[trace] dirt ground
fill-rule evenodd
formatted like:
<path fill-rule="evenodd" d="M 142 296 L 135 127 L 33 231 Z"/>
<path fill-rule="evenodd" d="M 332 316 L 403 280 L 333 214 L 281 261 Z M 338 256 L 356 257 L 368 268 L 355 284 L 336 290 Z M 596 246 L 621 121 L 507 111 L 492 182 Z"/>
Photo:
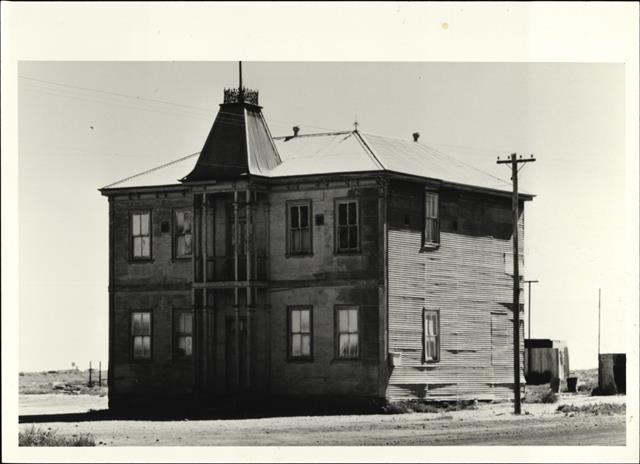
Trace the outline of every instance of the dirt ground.
<path fill-rule="evenodd" d="M 303 446 L 402 445 L 624 445 L 626 438 L 626 419 L 624 414 L 598 415 L 581 413 L 567 414 L 555 412 L 560 404 L 625 403 L 625 396 L 595 397 L 573 394 L 561 394 L 556 404 L 523 404 L 523 414 L 519 416 L 512 415 L 513 406 L 509 403 L 493 404 L 480 404 L 479 409 L 436 413 L 414 413 L 398 415 L 364 415 L 322 416 L 227 420 L 88 420 L 73 416 L 63 417 L 65 413 L 104 409 L 106 405 L 106 398 L 92 395 L 20 395 L 21 428 L 32 426 L 30 416 L 38 427 L 55 429 L 62 436 L 91 432 L 99 446 L 160 446 L 183 445 L 193 446 L 208 445 L 226 446 L 285 445 Z M 63 414 L 57 422 L 41 422 L 40 414 Z"/>

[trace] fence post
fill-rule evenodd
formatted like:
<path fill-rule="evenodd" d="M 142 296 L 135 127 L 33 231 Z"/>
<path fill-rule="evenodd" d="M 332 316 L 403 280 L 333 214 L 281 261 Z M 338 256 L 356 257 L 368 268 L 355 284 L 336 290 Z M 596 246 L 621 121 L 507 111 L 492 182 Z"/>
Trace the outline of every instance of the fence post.
<path fill-rule="evenodd" d="M 99 361 L 98 378 L 98 385 L 101 386 L 102 386 L 101 380 L 101 361 Z"/>
<path fill-rule="evenodd" d="M 89 381 L 88 386 L 91 387 L 92 385 L 92 364 L 90 360 L 89 365 Z"/>

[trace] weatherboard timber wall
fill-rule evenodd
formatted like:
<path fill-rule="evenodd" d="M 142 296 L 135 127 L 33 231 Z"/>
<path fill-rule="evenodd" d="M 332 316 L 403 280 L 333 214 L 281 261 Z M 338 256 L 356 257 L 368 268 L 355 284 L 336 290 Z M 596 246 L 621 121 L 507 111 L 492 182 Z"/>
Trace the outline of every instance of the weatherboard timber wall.
<path fill-rule="evenodd" d="M 424 185 L 393 182 L 390 189 L 389 214 L 389 352 L 401 354 L 401 366 L 392 367 L 386 394 L 390 399 L 508 399 L 513 395 L 513 360 L 512 277 L 505 272 L 505 253 L 512 253 L 511 230 L 511 199 L 445 189 L 440 190 L 440 247 L 432 250 L 422 250 L 424 203 Z M 440 311 L 440 361 L 435 363 L 423 363 L 423 308 Z M 524 238 L 524 214 L 520 214 L 520 250 L 522 251 Z M 524 339 L 521 326 L 521 357 Z"/>
<path fill-rule="evenodd" d="M 270 194 L 270 291 L 271 313 L 270 327 L 271 373 L 271 393 L 278 395 L 315 395 L 384 396 L 379 387 L 379 289 L 384 287 L 384 281 L 380 279 L 379 264 L 379 237 L 378 190 L 374 181 L 352 181 L 350 186 L 340 182 L 333 183 L 323 182 L 318 185 L 293 184 L 273 188 Z M 309 362 L 287 361 L 287 306 L 312 305 L 313 335 L 313 360 Z M 287 201 L 311 200 L 311 226 L 313 254 L 307 256 L 286 256 L 286 227 Z M 358 253 L 340 254 L 335 252 L 335 199 L 356 198 L 359 202 L 361 248 Z M 360 359 L 338 360 L 335 353 L 336 344 L 334 310 L 335 305 L 355 305 L 359 307 Z M 323 215 L 324 224 L 316 224 L 315 215 Z"/>
<path fill-rule="evenodd" d="M 110 403 L 115 405 L 119 400 L 130 396 L 179 395 L 191 393 L 194 382 L 193 361 L 174 360 L 172 354 L 172 314 L 174 309 L 192 309 L 191 294 L 192 264 L 190 259 L 182 260 L 173 259 L 172 246 L 172 233 L 161 233 L 161 223 L 167 220 L 171 224 L 174 207 L 191 207 L 192 199 L 190 193 L 163 192 L 159 193 L 129 194 L 116 195 L 112 197 L 113 215 L 113 279 L 111 283 L 113 329 L 111 333 L 112 379 L 109 393 Z M 130 229 L 130 212 L 141 210 L 151 210 L 152 256 L 150 261 L 134 262 L 130 259 L 129 243 Z M 152 312 L 152 361 L 133 361 L 131 353 L 130 312 L 148 310 Z"/>

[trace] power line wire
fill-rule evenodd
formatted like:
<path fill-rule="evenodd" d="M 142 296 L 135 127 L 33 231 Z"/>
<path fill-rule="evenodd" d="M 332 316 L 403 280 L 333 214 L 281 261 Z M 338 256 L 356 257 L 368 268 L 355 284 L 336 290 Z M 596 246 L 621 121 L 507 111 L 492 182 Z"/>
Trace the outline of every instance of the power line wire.
<path fill-rule="evenodd" d="M 92 88 L 72 85 L 25 76 L 18 76 L 19 78 L 27 80 L 39 82 L 75 89 L 100 93 L 125 98 L 129 98 L 168 105 L 185 108 L 198 110 L 199 111 L 205 111 L 209 113 L 213 111 L 212 109 L 200 107 L 192 105 L 187 105 L 164 101 L 162 100 L 124 94 L 116 92 L 108 91 Z"/>

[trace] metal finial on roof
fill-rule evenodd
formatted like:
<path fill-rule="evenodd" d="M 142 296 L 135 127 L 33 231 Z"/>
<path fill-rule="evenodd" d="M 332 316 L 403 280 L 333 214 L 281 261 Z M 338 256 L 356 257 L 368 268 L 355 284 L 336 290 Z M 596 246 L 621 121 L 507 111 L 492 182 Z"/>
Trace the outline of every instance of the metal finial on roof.
<path fill-rule="evenodd" d="M 357 120 L 358 119 L 356 119 L 353 124 L 354 124 L 354 131 L 356 131 L 357 133 L 359 124 Z"/>

